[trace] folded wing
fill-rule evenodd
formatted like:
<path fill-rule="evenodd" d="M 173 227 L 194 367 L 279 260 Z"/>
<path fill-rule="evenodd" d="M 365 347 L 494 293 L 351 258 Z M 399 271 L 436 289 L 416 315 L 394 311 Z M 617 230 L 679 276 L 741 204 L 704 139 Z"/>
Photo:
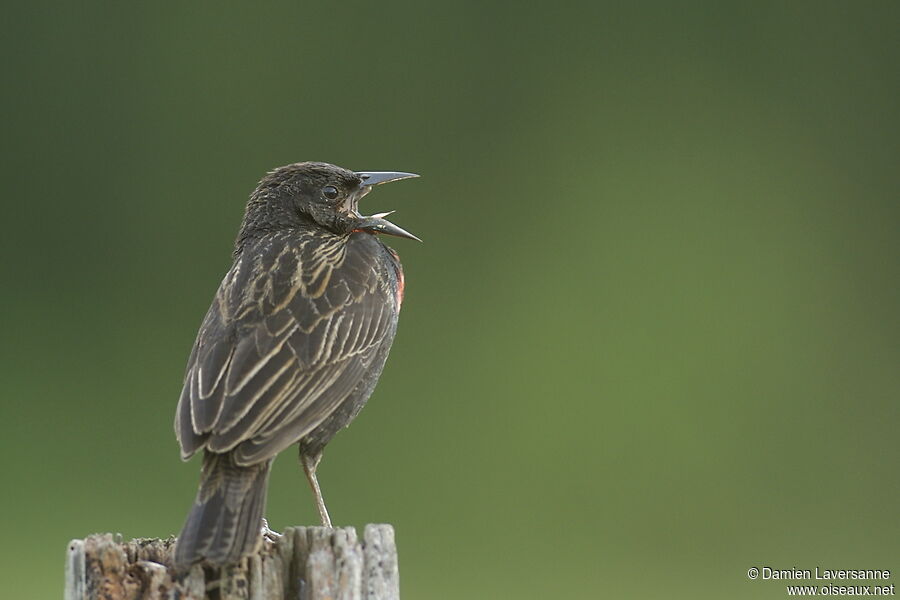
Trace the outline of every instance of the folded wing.
<path fill-rule="evenodd" d="M 352 236 L 350 243 L 311 234 L 299 244 L 283 235 L 274 235 L 245 250 L 225 277 L 204 320 L 190 357 L 176 417 L 176 429 L 184 459 L 203 447 L 218 453 L 234 450 L 236 464 L 247 465 L 267 460 L 318 426 L 331 415 L 359 384 L 384 345 L 392 343 L 399 307 L 389 281 L 392 272 L 383 252 L 372 252 L 373 239 L 366 235 Z"/>

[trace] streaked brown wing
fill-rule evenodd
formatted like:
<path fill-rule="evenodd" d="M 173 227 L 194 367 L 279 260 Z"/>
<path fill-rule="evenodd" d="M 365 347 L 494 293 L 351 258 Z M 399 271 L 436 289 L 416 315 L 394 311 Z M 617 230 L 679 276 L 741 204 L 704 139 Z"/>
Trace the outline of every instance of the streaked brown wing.
<path fill-rule="evenodd" d="M 281 234 L 273 234 L 242 254 L 225 277 L 201 327 L 190 357 L 176 419 L 176 430 L 184 458 L 204 447 L 217 453 L 235 449 L 238 464 L 253 464 L 272 457 L 323 422 L 358 385 L 383 345 L 392 343 L 399 308 L 390 283 L 393 269 L 379 243 L 365 234 L 352 236 L 346 245 L 335 238 L 311 233 L 297 245 Z"/>

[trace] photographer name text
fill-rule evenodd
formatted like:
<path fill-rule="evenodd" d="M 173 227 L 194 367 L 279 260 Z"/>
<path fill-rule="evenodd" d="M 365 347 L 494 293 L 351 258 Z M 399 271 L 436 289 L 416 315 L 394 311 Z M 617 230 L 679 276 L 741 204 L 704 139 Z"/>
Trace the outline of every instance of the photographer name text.
<path fill-rule="evenodd" d="M 812 570 L 792 568 L 786 569 L 779 569 L 763 566 L 759 574 L 762 580 L 781 580 L 786 579 L 795 580 L 886 580 L 891 578 L 891 571 L 887 569 L 831 569 L 816 567 Z"/>

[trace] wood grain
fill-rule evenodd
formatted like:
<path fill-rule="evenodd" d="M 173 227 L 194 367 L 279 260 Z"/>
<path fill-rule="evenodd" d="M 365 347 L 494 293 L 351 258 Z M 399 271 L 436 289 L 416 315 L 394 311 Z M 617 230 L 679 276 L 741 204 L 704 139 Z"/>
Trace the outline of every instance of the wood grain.
<path fill-rule="evenodd" d="M 286 529 L 276 540 L 266 539 L 258 551 L 237 564 L 220 569 L 195 565 L 189 572 L 178 574 L 173 571 L 171 557 L 175 539 L 137 539 L 126 542 L 111 534 L 96 534 L 70 543 L 67 551 L 65 577 L 65 600 L 239 600 L 399 600 L 399 576 L 394 531 L 390 525 L 370 525 L 365 526 L 363 540 L 358 539 L 355 528 L 294 527 Z"/>

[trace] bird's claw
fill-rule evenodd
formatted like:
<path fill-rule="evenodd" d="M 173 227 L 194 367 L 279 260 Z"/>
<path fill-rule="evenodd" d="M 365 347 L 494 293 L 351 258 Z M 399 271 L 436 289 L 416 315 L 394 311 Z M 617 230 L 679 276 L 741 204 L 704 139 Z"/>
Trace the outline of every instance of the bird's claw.
<path fill-rule="evenodd" d="M 262 522 L 261 533 L 264 538 L 274 543 L 278 541 L 283 535 L 269 528 L 267 520 L 263 517 Z"/>

